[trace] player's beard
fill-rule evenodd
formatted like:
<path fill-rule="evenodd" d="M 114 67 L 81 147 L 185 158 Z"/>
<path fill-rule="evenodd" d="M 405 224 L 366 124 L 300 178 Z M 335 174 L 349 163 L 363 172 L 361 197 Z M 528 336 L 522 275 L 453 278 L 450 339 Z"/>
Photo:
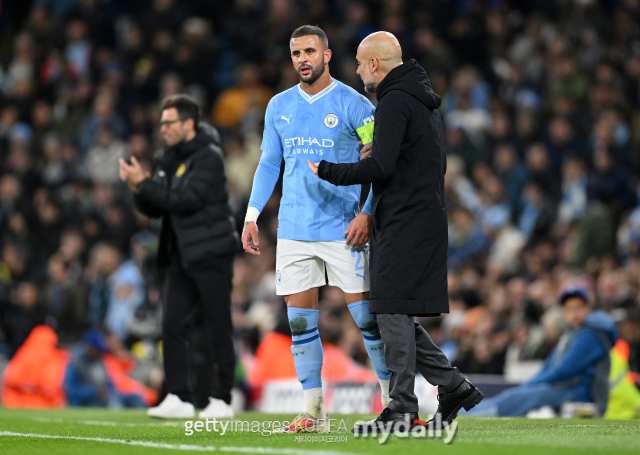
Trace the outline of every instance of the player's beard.
<path fill-rule="evenodd" d="M 311 85 L 324 73 L 325 67 L 325 61 L 323 56 L 321 64 L 316 67 L 314 67 L 308 64 L 306 66 L 310 67 L 312 71 L 310 75 L 306 76 L 302 76 L 300 70 L 300 66 L 296 71 L 300 80 L 306 84 Z"/>

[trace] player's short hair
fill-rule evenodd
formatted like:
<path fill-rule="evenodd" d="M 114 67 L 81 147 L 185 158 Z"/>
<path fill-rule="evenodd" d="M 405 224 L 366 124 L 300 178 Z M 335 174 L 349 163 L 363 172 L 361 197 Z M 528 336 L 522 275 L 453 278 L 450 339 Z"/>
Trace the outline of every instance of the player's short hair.
<path fill-rule="evenodd" d="M 180 120 L 184 121 L 188 119 L 193 119 L 196 130 L 200 117 L 200 107 L 195 98 L 185 94 L 177 94 L 168 96 L 164 99 L 161 105 L 161 111 L 172 108 L 176 108 Z"/>
<path fill-rule="evenodd" d="M 313 35 L 318 37 L 321 42 L 324 46 L 325 50 L 329 48 L 328 40 L 327 36 L 323 30 L 317 26 L 305 25 L 297 28 L 292 34 L 290 40 L 300 37 Z"/>

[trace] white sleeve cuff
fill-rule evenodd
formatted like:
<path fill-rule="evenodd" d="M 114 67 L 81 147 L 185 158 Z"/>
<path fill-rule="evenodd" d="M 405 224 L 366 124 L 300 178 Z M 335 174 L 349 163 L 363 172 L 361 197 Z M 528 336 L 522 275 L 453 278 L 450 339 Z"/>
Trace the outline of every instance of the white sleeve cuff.
<path fill-rule="evenodd" d="M 254 207 L 248 207 L 245 218 L 245 223 L 248 222 L 257 222 L 257 220 L 261 212 L 256 208 Z"/>

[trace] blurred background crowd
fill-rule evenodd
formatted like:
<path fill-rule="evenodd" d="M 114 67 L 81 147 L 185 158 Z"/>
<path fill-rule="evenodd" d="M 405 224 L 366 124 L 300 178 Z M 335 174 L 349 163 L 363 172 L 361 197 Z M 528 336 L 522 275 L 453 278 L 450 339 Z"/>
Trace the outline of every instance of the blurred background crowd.
<path fill-rule="evenodd" d="M 356 73 L 355 51 L 362 38 L 377 30 L 390 31 L 401 41 L 405 61 L 413 57 L 426 69 L 435 91 L 441 96 L 448 161 L 445 186 L 449 213 L 449 269 L 450 315 L 421 321 L 452 362 L 466 374 L 501 374 L 523 361 L 545 359 L 566 327 L 556 298 L 567 283 L 579 283 L 589 290 L 595 306 L 610 313 L 619 323 L 620 335 L 631 344 L 630 365 L 637 372 L 640 363 L 640 0 L 342 0 L 40 0 L 0 3 L 0 367 L 10 359 L 36 325 L 45 323 L 57 331 L 60 347 L 75 347 L 90 327 L 107 332 L 110 352 L 138 359 L 132 376 L 161 390 L 160 348 L 162 292 L 154 261 L 159 224 L 134 212 L 129 189 L 118 179 L 117 159 L 134 155 L 148 168 L 163 144 L 158 132 L 159 102 L 167 95 L 186 91 L 202 102 L 204 119 L 221 130 L 232 204 L 240 230 L 260 153 L 264 111 L 271 96 L 298 83 L 288 52 L 289 35 L 300 24 L 320 25 L 327 33 L 332 52 L 331 75 L 362 93 L 363 86 Z M 235 264 L 233 313 L 238 361 L 237 378 L 248 397 L 274 373 L 263 364 L 274 360 L 255 352 L 269 334 L 288 332 L 283 300 L 275 295 L 275 246 L 280 184 L 259 219 L 261 257 L 238 254 Z M 324 341 L 355 362 L 368 362 L 361 336 L 336 288 L 322 290 L 320 329 Z M 211 352 L 198 327 L 193 328 L 194 364 L 207 369 Z"/>

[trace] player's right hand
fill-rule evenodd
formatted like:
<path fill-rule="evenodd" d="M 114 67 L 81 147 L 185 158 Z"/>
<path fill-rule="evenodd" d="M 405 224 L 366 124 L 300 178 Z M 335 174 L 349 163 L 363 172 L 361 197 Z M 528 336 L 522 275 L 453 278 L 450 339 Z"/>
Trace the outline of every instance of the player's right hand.
<path fill-rule="evenodd" d="M 358 141 L 358 145 L 363 148 L 360 149 L 361 159 L 364 159 L 369 157 L 371 153 L 372 147 L 373 144 L 371 143 L 364 146 L 362 141 Z"/>
<path fill-rule="evenodd" d="M 347 234 L 346 244 L 355 247 L 360 247 L 369 241 L 372 224 L 372 216 L 364 212 L 360 212 L 351 222 L 344 234 Z"/>
<path fill-rule="evenodd" d="M 259 243 L 258 234 L 258 229 L 257 224 L 253 221 L 245 223 L 245 225 L 242 234 L 242 243 L 244 251 L 251 254 L 256 256 L 261 254 L 258 248 Z"/>

